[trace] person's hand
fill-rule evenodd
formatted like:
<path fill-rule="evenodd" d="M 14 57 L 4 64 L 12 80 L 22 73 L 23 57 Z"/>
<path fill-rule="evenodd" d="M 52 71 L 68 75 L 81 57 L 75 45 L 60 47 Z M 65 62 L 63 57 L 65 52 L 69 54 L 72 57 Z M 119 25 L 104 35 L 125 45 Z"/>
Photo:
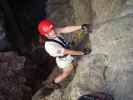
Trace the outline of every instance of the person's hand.
<path fill-rule="evenodd" d="M 84 55 L 86 55 L 90 53 L 91 51 L 91 49 L 89 48 L 85 48 L 84 50 L 83 48 Z"/>
<path fill-rule="evenodd" d="M 85 33 L 91 33 L 92 31 L 92 25 L 90 24 L 85 24 L 81 25 L 81 30 Z"/>

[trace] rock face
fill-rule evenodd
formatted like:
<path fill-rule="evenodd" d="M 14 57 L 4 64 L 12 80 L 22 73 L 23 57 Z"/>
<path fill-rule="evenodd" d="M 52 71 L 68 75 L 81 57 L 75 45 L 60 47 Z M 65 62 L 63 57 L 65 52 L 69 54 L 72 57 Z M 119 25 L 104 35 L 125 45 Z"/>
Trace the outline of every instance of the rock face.
<path fill-rule="evenodd" d="M 92 0 L 92 7 L 93 13 L 93 17 L 95 17 L 95 21 L 101 22 L 116 16 L 120 14 L 123 7 L 126 1 L 127 0 Z"/>
<path fill-rule="evenodd" d="M 133 86 L 132 88 L 133 81 L 132 76 L 133 78 L 133 67 L 132 69 L 133 63 L 133 44 L 132 46 L 133 38 L 132 34 L 133 30 L 132 28 L 133 24 L 133 1 L 131 0 L 92 0 L 91 4 L 94 23 L 101 22 L 104 24 L 100 24 L 98 28 L 93 32 L 90 35 L 90 39 L 92 51 L 89 55 L 84 56 L 79 60 L 75 75 L 73 79 L 65 89 L 60 89 L 56 90 L 46 98 L 49 100 L 77 100 L 78 97 L 84 94 L 88 94 L 95 92 L 105 92 L 113 95 L 114 99 L 117 100 L 133 100 Z M 75 18 L 80 18 L 76 20 L 73 20 L 78 22 L 79 23 L 83 23 L 79 21 L 81 20 L 84 22 L 82 19 L 83 17 L 80 16 L 79 9 L 74 8 Z M 77 0 L 72 0 L 73 4 L 72 8 L 73 7 L 76 7 L 82 2 L 81 4 L 82 7 L 81 10 L 85 8 L 82 5 L 83 3 L 89 3 L 85 0 L 85 2 L 81 1 Z M 89 22 L 90 18 L 91 17 L 86 18 L 86 22 Z M 88 16 L 88 13 L 85 15 Z M 84 6 L 88 5 L 90 4 L 87 4 Z M 89 10 L 90 11 L 85 11 L 87 12 L 91 11 Z"/>
<path fill-rule="evenodd" d="M 74 23 L 73 16 L 73 9 L 71 5 L 70 4 L 70 0 L 61 0 L 63 1 L 57 0 L 52 1 L 54 0 L 48 0 L 47 5 L 46 3 L 47 6 L 46 7 L 47 17 L 55 21 L 57 26 L 61 26 L 64 25 L 62 26 Z"/>
<path fill-rule="evenodd" d="M 132 33 L 133 17 L 131 11 L 127 16 L 121 17 L 111 21 L 104 24 L 98 29 L 93 33 L 90 36 L 91 43 L 92 49 L 92 53 L 88 56 L 82 58 L 77 69 L 77 72 L 73 80 L 70 85 L 66 89 L 64 94 L 68 94 L 66 95 L 68 96 L 64 95 L 64 100 L 77 100 L 77 97 L 83 94 L 89 93 L 95 91 L 104 91 L 113 94 L 115 100 L 132 100 L 133 98 L 132 94 L 133 88 L 132 89 L 133 80 L 132 82 L 133 72 L 132 74 L 133 67 L 132 69 L 133 63 L 133 55 L 132 57 L 133 47 L 132 43 L 133 41 Z M 125 12 L 125 10 L 124 10 L 121 14 Z M 130 6 L 126 5 L 124 6 L 126 6 Z"/>
<path fill-rule="evenodd" d="M 131 16 L 127 16 L 126 18 L 120 19 L 114 22 L 111 22 L 104 25 L 94 33 L 90 36 L 91 41 L 92 45 L 92 53 L 88 56 L 83 57 L 79 63 L 79 65 L 77 69 L 77 72 L 72 82 L 67 88 L 64 93 L 65 98 L 64 100 L 77 100 L 77 97 L 83 94 L 89 93 L 95 91 L 103 91 L 107 92 L 112 93 L 116 100 L 132 100 L 133 98 L 132 94 L 133 89 L 132 86 L 133 82 L 132 79 L 133 75 L 132 70 L 133 70 L 132 66 L 133 58 L 132 54 L 133 50 L 133 46 L 132 44 L 133 40 L 132 33 L 133 17 Z"/>
<path fill-rule="evenodd" d="M 91 21 L 92 12 L 91 9 L 92 11 L 91 7 L 92 9 L 91 5 L 91 1 L 89 0 L 79 1 L 81 0 L 71 0 L 71 4 L 73 8 L 73 13 L 74 11 L 73 16 L 74 14 L 74 20 L 77 25 L 80 24 L 86 23 L 90 23 Z"/>
<path fill-rule="evenodd" d="M 22 70 L 24 67 L 25 57 L 19 57 L 16 53 L 12 52 L 9 52 L 5 53 L 0 53 L 0 100 L 23 100 L 24 94 L 25 96 L 25 100 L 27 100 L 30 98 L 26 98 L 26 94 L 27 96 L 30 94 L 28 94 L 30 90 L 30 88 L 25 85 L 26 79 L 23 75 L 23 71 Z"/>
<path fill-rule="evenodd" d="M 133 89 L 131 84 L 133 83 L 133 82 L 131 77 L 133 76 L 132 71 L 133 70 L 131 66 L 133 61 L 132 62 L 133 55 L 132 57 L 133 48 L 132 44 L 133 40 L 132 33 L 133 18 L 132 16 L 128 16 L 124 18 L 108 24 L 103 25 L 98 31 L 98 33 L 96 32 L 98 38 L 92 37 L 92 42 L 93 46 L 92 47 L 95 53 L 105 54 L 107 57 L 108 63 L 108 67 L 106 71 L 107 87 L 111 90 L 109 91 L 113 91 L 114 95 L 116 98 L 116 100 L 131 100 L 133 99 L 132 94 Z M 94 41 L 95 38 L 95 43 Z M 104 36 L 103 34 L 104 32 Z"/>

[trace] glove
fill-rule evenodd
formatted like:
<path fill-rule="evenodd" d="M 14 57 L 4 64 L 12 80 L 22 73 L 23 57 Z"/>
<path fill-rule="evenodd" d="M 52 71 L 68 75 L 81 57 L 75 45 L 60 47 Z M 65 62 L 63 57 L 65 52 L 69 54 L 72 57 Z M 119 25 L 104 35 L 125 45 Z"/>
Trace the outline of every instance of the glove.
<path fill-rule="evenodd" d="M 84 55 L 86 55 L 90 53 L 91 51 L 91 49 L 89 48 L 85 48 L 84 50 L 83 48 Z"/>
<path fill-rule="evenodd" d="M 81 30 L 85 33 L 91 33 L 92 31 L 92 25 L 90 24 L 84 24 L 81 26 Z"/>

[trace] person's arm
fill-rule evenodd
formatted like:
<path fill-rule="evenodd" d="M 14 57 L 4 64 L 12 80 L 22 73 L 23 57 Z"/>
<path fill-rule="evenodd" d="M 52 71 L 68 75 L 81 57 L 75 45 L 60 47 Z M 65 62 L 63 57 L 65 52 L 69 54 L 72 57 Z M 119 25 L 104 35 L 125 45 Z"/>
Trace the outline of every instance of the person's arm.
<path fill-rule="evenodd" d="M 64 49 L 64 55 L 84 55 L 84 52 L 80 51 L 77 51 L 68 49 Z"/>
<path fill-rule="evenodd" d="M 76 31 L 81 29 L 81 26 L 65 26 L 67 27 L 57 28 L 54 30 L 58 33 L 68 33 Z"/>

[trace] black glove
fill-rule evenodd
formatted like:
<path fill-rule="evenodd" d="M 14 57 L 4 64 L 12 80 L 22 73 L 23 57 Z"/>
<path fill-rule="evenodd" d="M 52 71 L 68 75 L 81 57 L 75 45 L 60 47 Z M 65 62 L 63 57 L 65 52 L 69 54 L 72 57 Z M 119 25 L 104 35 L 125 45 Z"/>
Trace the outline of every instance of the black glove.
<path fill-rule="evenodd" d="M 83 24 L 81 27 L 82 31 L 85 33 L 91 33 L 92 31 L 92 25 L 90 24 Z"/>
<path fill-rule="evenodd" d="M 85 48 L 84 50 L 83 48 L 84 55 L 86 55 L 90 53 L 91 53 L 91 49 L 89 48 Z"/>

